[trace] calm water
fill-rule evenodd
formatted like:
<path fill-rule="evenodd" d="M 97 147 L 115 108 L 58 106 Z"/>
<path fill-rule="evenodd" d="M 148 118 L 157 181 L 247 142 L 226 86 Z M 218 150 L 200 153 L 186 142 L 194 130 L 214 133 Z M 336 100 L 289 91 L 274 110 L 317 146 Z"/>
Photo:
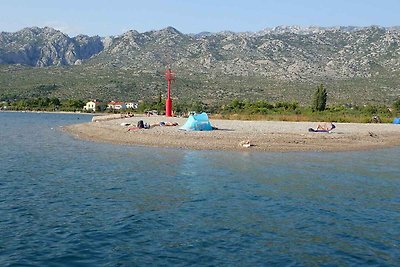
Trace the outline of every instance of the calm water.
<path fill-rule="evenodd" d="M 0 118 L 0 266 L 176 266 L 273 266 L 337 266 L 360 265 L 400 266 L 400 148 L 364 152 L 338 153 L 236 153 L 147 148 L 100 144 L 76 140 L 58 130 L 59 126 L 92 120 L 90 116 L 22 113 L 2 113 Z"/>

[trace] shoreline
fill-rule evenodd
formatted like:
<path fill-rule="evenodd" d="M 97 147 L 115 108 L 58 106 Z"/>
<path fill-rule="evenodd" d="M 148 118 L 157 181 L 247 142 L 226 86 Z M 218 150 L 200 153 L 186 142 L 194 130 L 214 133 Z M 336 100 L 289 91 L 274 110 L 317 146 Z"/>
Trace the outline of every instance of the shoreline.
<path fill-rule="evenodd" d="M 330 133 L 318 133 L 308 132 L 308 128 L 314 128 L 319 123 L 315 122 L 253 121 L 218 120 L 210 120 L 212 126 L 219 129 L 211 131 L 195 131 L 189 132 L 178 129 L 186 122 L 187 118 L 180 118 L 160 116 L 145 117 L 140 115 L 134 117 L 104 120 L 93 122 L 63 126 L 62 130 L 79 139 L 90 141 L 116 144 L 135 145 L 157 147 L 166 147 L 199 150 L 210 150 L 270 152 L 307 151 L 355 151 L 394 147 L 400 145 L 400 125 L 386 124 L 336 123 L 336 128 Z M 120 124 L 129 124 L 135 126 L 139 120 L 152 124 L 162 122 L 177 122 L 180 126 L 158 126 L 148 129 L 143 129 L 128 131 L 129 126 L 124 126 Z"/>
<path fill-rule="evenodd" d="M 71 114 L 88 115 L 92 115 L 93 117 L 93 113 L 78 112 L 68 111 L 39 111 L 21 110 L 0 110 L 0 112 L 3 112 L 8 113 L 6 112 L 13 113 L 38 113 L 55 114 Z"/>

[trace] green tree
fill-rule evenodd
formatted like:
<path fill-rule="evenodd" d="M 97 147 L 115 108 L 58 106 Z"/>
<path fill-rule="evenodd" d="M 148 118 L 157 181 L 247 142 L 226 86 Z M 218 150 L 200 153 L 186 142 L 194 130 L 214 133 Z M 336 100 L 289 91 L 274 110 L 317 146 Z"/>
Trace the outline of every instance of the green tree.
<path fill-rule="evenodd" d="M 326 89 L 324 88 L 323 84 L 320 84 L 317 88 L 316 92 L 314 94 L 312 105 L 313 112 L 314 111 L 323 111 L 326 109 L 327 95 Z"/>
<path fill-rule="evenodd" d="M 159 91 L 158 100 L 158 104 L 161 104 L 163 102 L 162 99 L 162 95 L 161 91 Z"/>
<path fill-rule="evenodd" d="M 66 99 L 68 100 L 64 100 L 61 104 L 63 109 L 66 110 L 73 110 L 73 111 L 77 110 L 81 110 L 85 104 L 84 101 L 80 100 L 70 99 Z"/>
<path fill-rule="evenodd" d="M 105 111 L 107 108 L 107 103 L 105 102 L 99 101 L 97 105 L 96 103 L 96 110 L 94 111 L 100 112 Z"/>
<path fill-rule="evenodd" d="M 400 112 L 400 97 L 398 100 L 394 102 L 393 107 L 394 108 L 396 112 Z"/>
<path fill-rule="evenodd" d="M 244 106 L 244 105 L 243 101 L 237 99 L 233 99 L 229 105 L 228 104 L 228 109 L 231 111 L 238 112 L 242 110 Z"/>
<path fill-rule="evenodd" d="M 50 100 L 51 105 L 55 108 L 58 108 L 61 104 L 60 98 L 59 100 L 57 97 L 54 97 L 50 99 Z"/>

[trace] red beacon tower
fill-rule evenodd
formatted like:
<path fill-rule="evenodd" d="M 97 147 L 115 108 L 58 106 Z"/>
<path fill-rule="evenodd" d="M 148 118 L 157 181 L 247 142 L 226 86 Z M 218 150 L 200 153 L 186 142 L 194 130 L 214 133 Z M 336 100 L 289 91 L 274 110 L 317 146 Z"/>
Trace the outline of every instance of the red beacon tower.
<path fill-rule="evenodd" d="M 165 78 L 167 81 L 168 85 L 168 89 L 166 103 L 166 115 L 167 117 L 171 117 L 172 115 L 172 101 L 170 91 L 171 85 L 171 81 L 175 81 L 176 72 L 172 72 L 170 68 L 166 70 L 165 74 Z"/>

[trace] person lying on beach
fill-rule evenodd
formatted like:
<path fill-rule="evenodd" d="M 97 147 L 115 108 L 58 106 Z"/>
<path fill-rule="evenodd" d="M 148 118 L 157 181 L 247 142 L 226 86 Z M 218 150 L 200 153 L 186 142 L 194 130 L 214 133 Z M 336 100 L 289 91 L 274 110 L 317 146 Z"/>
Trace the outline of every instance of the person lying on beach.
<path fill-rule="evenodd" d="M 337 127 L 332 123 L 325 123 L 323 124 L 317 124 L 319 125 L 315 128 L 317 129 L 309 128 L 310 133 L 311 132 L 330 132 Z"/>
<path fill-rule="evenodd" d="M 130 131 L 142 129 L 148 129 L 152 128 L 156 126 L 176 126 L 180 125 L 176 122 L 162 122 L 149 125 L 149 124 L 142 122 L 144 121 L 139 121 L 137 124 L 137 126 L 128 128 L 128 131 Z"/>
<path fill-rule="evenodd" d="M 130 112 L 129 112 L 125 114 L 121 114 L 120 117 L 123 118 L 129 118 L 134 116 L 134 114 Z"/>
<path fill-rule="evenodd" d="M 321 124 L 318 125 L 316 129 L 319 130 L 323 130 L 330 131 L 334 129 L 335 128 L 337 127 L 332 123 L 325 123 L 321 125 Z"/>
<path fill-rule="evenodd" d="M 157 123 L 150 125 L 150 127 L 161 126 L 176 126 L 180 125 L 176 122 L 159 122 L 161 123 Z"/>

